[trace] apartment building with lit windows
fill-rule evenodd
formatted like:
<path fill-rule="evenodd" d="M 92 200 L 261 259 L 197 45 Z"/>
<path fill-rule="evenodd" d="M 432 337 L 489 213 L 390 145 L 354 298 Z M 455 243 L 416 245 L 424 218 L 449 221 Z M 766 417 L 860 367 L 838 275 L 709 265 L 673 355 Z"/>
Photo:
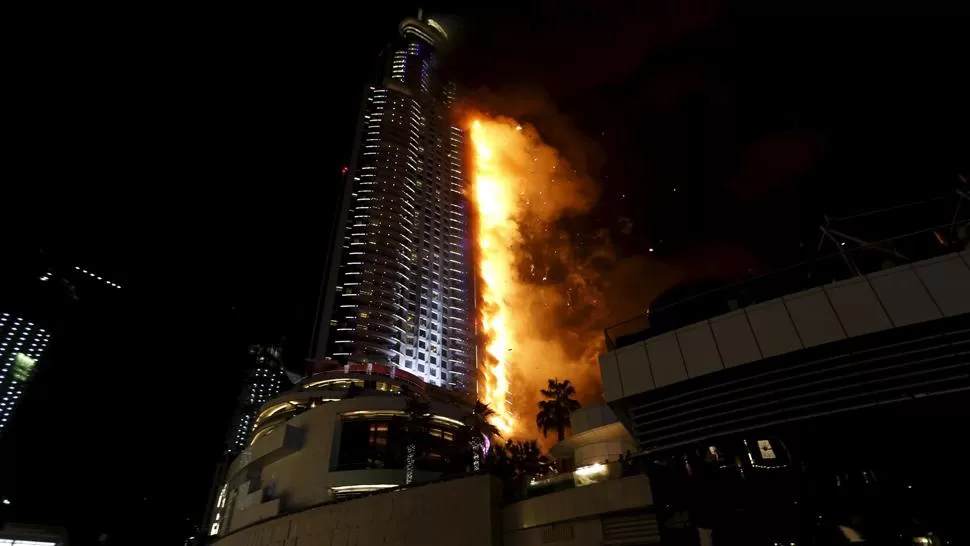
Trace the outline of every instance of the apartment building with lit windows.
<path fill-rule="evenodd" d="M 451 108 L 456 98 L 455 87 L 439 75 L 441 53 L 449 37 L 438 21 L 420 16 L 399 23 L 399 39 L 385 50 L 381 80 L 366 89 L 360 114 L 352 160 L 345 174 L 345 189 L 333 239 L 318 322 L 315 357 L 347 363 L 371 363 L 399 368 L 435 386 L 472 393 L 475 388 L 473 330 L 474 296 L 468 240 L 468 206 L 463 195 L 463 132 L 452 116 Z"/>
<path fill-rule="evenodd" d="M 25 318 L 19 317 L 6 312 L 0 312 L 0 433 L 5 428 L 15 408 L 22 397 L 27 383 L 37 363 L 50 341 L 50 335 L 45 329 Z"/>
<path fill-rule="evenodd" d="M 280 347 L 273 345 L 255 345 L 250 348 L 251 362 L 246 374 L 227 436 L 225 451 L 227 455 L 236 455 L 246 448 L 252 435 L 257 411 L 264 403 L 277 395 L 290 384 L 282 364 Z"/>

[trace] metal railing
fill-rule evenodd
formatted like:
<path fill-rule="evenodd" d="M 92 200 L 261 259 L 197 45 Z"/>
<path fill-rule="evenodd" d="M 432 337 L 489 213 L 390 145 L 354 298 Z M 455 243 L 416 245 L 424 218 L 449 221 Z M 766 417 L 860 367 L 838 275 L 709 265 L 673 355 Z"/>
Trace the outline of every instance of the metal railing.
<path fill-rule="evenodd" d="M 944 232 L 955 233 L 968 227 L 970 220 L 960 220 L 874 242 L 850 246 L 844 240 L 834 253 L 696 295 L 669 305 L 653 309 L 647 313 L 607 328 L 604 332 L 608 349 L 613 350 L 738 309 L 834 282 L 967 249 L 969 244 L 966 236 L 950 243 L 940 234 Z"/>

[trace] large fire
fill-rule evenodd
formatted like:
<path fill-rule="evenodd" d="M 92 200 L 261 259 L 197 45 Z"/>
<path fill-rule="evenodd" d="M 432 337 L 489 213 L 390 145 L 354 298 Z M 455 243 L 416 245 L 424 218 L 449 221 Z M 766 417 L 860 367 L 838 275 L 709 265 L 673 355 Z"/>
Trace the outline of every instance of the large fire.
<path fill-rule="evenodd" d="M 572 170 L 554 149 L 543 143 L 534 129 L 508 119 L 476 116 L 468 128 L 474 153 L 469 197 L 477 216 L 475 234 L 478 258 L 480 332 L 484 341 L 484 355 L 480 358 L 483 375 L 478 396 L 497 413 L 492 422 L 505 438 L 520 436 L 537 437 L 534 410 L 539 393 L 548 378 L 570 379 L 577 384 L 581 398 L 594 399 L 599 389 L 595 361 L 603 345 L 602 324 L 593 325 L 603 305 L 595 282 L 596 273 L 589 264 L 597 252 L 576 252 L 583 242 L 574 240 L 556 223 L 565 216 L 587 212 L 595 200 L 595 187 Z"/>
<path fill-rule="evenodd" d="M 502 125 L 475 120 L 470 130 L 475 154 L 471 199 L 477 211 L 478 274 L 481 281 L 480 308 L 482 334 L 486 341 L 481 399 L 495 411 L 493 423 L 506 438 L 512 433 L 515 423 L 511 409 L 509 371 L 509 353 L 512 349 L 512 333 L 510 328 L 513 313 L 510 304 L 514 301 L 513 286 L 515 263 L 512 247 L 518 239 L 516 221 L 518 206 L 513 174 L 504 170 L 496 155 L 495 147 L 506 145 Z"/>

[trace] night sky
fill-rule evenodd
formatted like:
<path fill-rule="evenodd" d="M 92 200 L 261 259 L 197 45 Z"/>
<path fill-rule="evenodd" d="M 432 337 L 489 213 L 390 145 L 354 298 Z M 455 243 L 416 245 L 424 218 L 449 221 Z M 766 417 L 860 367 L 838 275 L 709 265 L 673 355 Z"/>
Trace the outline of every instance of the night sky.
<path fill-rule="evenodd" d="M 379 10 L 370 3 L 329 10 L 143 8 L 50 10 L 4 16 L 15 37 L 5 65 L 7 166 L 0 197 L 7 252 L 2 264 L 27 264 L 37 248 L 109 271 L 126 284 L 125 297 L 52 354 L 3 442 L 2 490 L 19 496 L 18 519 L 71 523 L 81 544 L 97 533 L 153 525 L 149 516 L 199 519 L 242 373 L 240 366 L 247 343 L 285 339 L 289 365 L 298 370 L 307 347 L 341 167 L 348 162 L 358 103 L 382 46 L 414 7 Z M 816 3 L 689 2 L 611 3 L 542 2 L 511 6 L 424 5 L 427 11 L 445 10 L 463 16 L 458 62 L 446 67 L 477 105 L 535 124 L 546 140 L 602 186 L 601 202 L 590 216 L 573 220 L 579 236 L 605 228 L 623 256 L 649 255 L 657 267 L 673 267 L 686 278 L 720 273 L 731 278 L 808 258 L 823 214 L 840 215 L 947 191 L 968 168 L 968 105 L 959 78 L 965 67 L 964 20 L 955 14 L 895 12 Z"/>

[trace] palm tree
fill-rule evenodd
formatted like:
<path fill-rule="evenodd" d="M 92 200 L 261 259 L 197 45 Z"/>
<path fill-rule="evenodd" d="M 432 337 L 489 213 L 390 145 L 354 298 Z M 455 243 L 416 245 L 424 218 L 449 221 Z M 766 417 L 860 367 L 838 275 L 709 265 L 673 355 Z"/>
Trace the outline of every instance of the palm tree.
<path fill-rule="evenodd" d="M 505 446 L 509 453 L 509 456 L 515 469 L 515 475 L 518 477 L 526 477 L 531 478 L 545 474 L 549 471 L 550 463 L 548 458 L 542 454 L 536 440 L 529 440 L 517 443 L 512 441 L 507 442 Z"/>
<path fill-rule="evenodd" d="M 491 442 L 492 438 L 501 436 L 498 429 L 488 421 L 496 413 L 485 404 L 480 401 L 476 401 L 474 408 L 470 414 L 466 415 L 463 421 L 469 430 L 470 442 L 472 450 L 473 464 L 473 471 L 480 471 L 481 461 L 481 443 L 484 438 Z"/>
<path fill-rule="evenodd" d="M 407 424 L 407 433 L 408 441 L 406 455 L 406 484 L 410 484 L 414 478 L 415 465 L 419 449 L 423 451 L 426 443 L 427 431 L 427 426 L 431 418 L 430 412 L 431 408 L 430 403 L 420 398 L 414 397 L 408 397 L 404 411 Z"/>
<path fill-rule="evenodd" d="M 503 445 L 496 443 L 485 458 L 485 464 L 491 474 L 498 476 L 504 481 L 513 479 L 516 474 L 515 466 L 508 449 L 515 441 L 509 440 Z"/>
<path fill-rule="evenodd" d="M 556 379 L 548 379 L 548 389 L 540 390 L 541 394 L 548 399 L 538 402 L 539 411 L 536 418 L 536 422 L 543 435 L 547 435 L 549 430 L 556 430 L 560 443 L 565 437 L 565 429 L 570 427 L 570 413 L 580 408 L 580 403 L 572 398 L 576 391 L 568 379 L 561 382 Z"/>

